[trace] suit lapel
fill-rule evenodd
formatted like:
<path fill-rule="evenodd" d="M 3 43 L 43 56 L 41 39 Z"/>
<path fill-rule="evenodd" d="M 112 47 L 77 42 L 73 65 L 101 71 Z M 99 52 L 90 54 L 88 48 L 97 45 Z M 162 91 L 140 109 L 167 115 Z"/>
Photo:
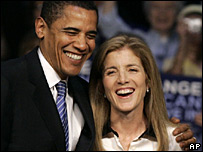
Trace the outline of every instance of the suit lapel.
<path fill-rule="evenodd" d="M 82 131 L 80 138 L 76 147 L 76 150 L 79 151 L 83 151 L 90 150 L 92 146 L 94 140 L 95 134 L 94 122 L 93 118 L 92 111 L 89 101 L 88 89 L 88 85 L 87 83 L 83 84 L 80 82 L 81 80 L 82 79 L 77 76 L 75 77 L 69 77 L 68 84 L 69 90 L 70 90 L 74 100 L 78 105 L 83 115 L 85 121 L 85 125 Z M 85 85 L 87 86 L 84 86 Z"/>
<path fill-rule="evenodd" d="M 57 150 L 61 150 L 65 151 L 65 139 L 64 135 L 63 130 L 58 112 L 52 95 L 43 72 L 37 52 L 37 48 L 29 54 L 27 55 L 26 60 L 27 58 L 28 72 L 30 81 L 33 85 L 33 96 L 36 106 L 41 114 L 42 118 L 46 124 L 47 127 L 55 142 L 57 149 Z"/>
<path fill-rule="evenodd" d="M 65 138 L 59 115 L 52 95 L 43 72 L 37 52 L 37 48 L 36 48 L 26 56 L 28 75 L 30 82 L 32 85 L 33 97 L 35 104 L 39 111 L 47 127 L 55 142 L 58 151 L 65 151 Z M 83 130 L 82 130 L 80 138 L 76 147 L 77 152 L 78 151 L 84 151 L 89 150 L 92 148 L 95 136 L 95 132 L 94 123 L 91 107 L 89 101 L 88 91 L 88 87 L 86 83 L 82 82 L 82 84 L 80 78 L 76 76 L 77 77 L 70 77 L 68 83 L 69 88 L 71 91 L 73 95 L 74 103 L 75 101 L 78 105 L 83 115 L 85 122 L 85 124 Z"/>

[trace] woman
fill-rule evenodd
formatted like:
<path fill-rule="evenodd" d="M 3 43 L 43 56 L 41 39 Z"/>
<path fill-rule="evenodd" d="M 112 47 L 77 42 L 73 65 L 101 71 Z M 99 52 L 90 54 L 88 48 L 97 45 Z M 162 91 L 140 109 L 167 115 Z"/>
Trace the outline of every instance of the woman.
<path fill-rule="evenodd" d="M 179 47 L 176 55 L 174 58 L 170 58 L 164 62 L 163 69 L 164 72 L 171 74 L 182 75 L 186 76 L 202 78 L 202 5 L 197 4 L 189 5 L 184 8 L 180 13 L 178 17 L 177 27 L 176 28 L 179 35 L 180 41 Z"/>
<path fill-rule="evenodd" d="M 163 151 L 168 150 L 181 150 L 172 133 L 172 132 L 176 126 L 169 121 L 165 104 L 164 95 L 162 89 L 162 85 L 158 69 L 150 50 L 144 42 L 138 38 L 131 36 L 122 35 L 111 38 L 103 44 L 95 57 L 90 77 L 90 98 L 93 110 L 96 128 L 96 135 L 95 150 L 159 150 Z"/>

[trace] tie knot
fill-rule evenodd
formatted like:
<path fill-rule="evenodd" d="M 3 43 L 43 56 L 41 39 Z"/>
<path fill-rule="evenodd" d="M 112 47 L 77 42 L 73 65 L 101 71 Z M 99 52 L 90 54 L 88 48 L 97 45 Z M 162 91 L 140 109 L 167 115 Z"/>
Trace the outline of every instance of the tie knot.
<path fill-rule="evenodd" d="M 60 82 L 56 84 L 56 88 L 58 92 L 58 96 L 64 96 L 65 98 L 66 92 L 66 83 L 62 81 L 60 81 Z"/>

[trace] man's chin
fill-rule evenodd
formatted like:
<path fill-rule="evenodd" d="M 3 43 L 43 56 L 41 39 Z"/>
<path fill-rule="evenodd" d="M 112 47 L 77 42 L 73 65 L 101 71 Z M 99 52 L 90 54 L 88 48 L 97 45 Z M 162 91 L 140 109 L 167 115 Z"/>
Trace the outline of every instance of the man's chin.
<path fill-rule="evenodd" d="M 75 76 L 79 75 L 80 71 L 79 69 L 79 71 L 75 71 L 67 72 L 66 75 L 69 76 Z"/>

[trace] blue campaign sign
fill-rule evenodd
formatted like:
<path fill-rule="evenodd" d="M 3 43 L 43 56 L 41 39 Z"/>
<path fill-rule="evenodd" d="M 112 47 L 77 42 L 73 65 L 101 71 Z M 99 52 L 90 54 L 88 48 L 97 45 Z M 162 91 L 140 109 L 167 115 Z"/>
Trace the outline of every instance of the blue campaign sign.
<path fill-rule="evenodd" d="M 167 109 L 169 118 L 174 117 L 172 116 L 179 118 L 181 121 L 181 123 L 186 123 L 190 125 L 195 137 L 197 138 L 197 143 L 199 143 L 202 145 L 202 127 L 195 123 L 195 117 L 197 114 L 202 112 L 202 79 L 200 78 L 177 76 L 165 74 L 162 73 L 161 75 L 166 104 Z M 201 150 L 202 146 L 201 147 L 197 150 Z"/>

